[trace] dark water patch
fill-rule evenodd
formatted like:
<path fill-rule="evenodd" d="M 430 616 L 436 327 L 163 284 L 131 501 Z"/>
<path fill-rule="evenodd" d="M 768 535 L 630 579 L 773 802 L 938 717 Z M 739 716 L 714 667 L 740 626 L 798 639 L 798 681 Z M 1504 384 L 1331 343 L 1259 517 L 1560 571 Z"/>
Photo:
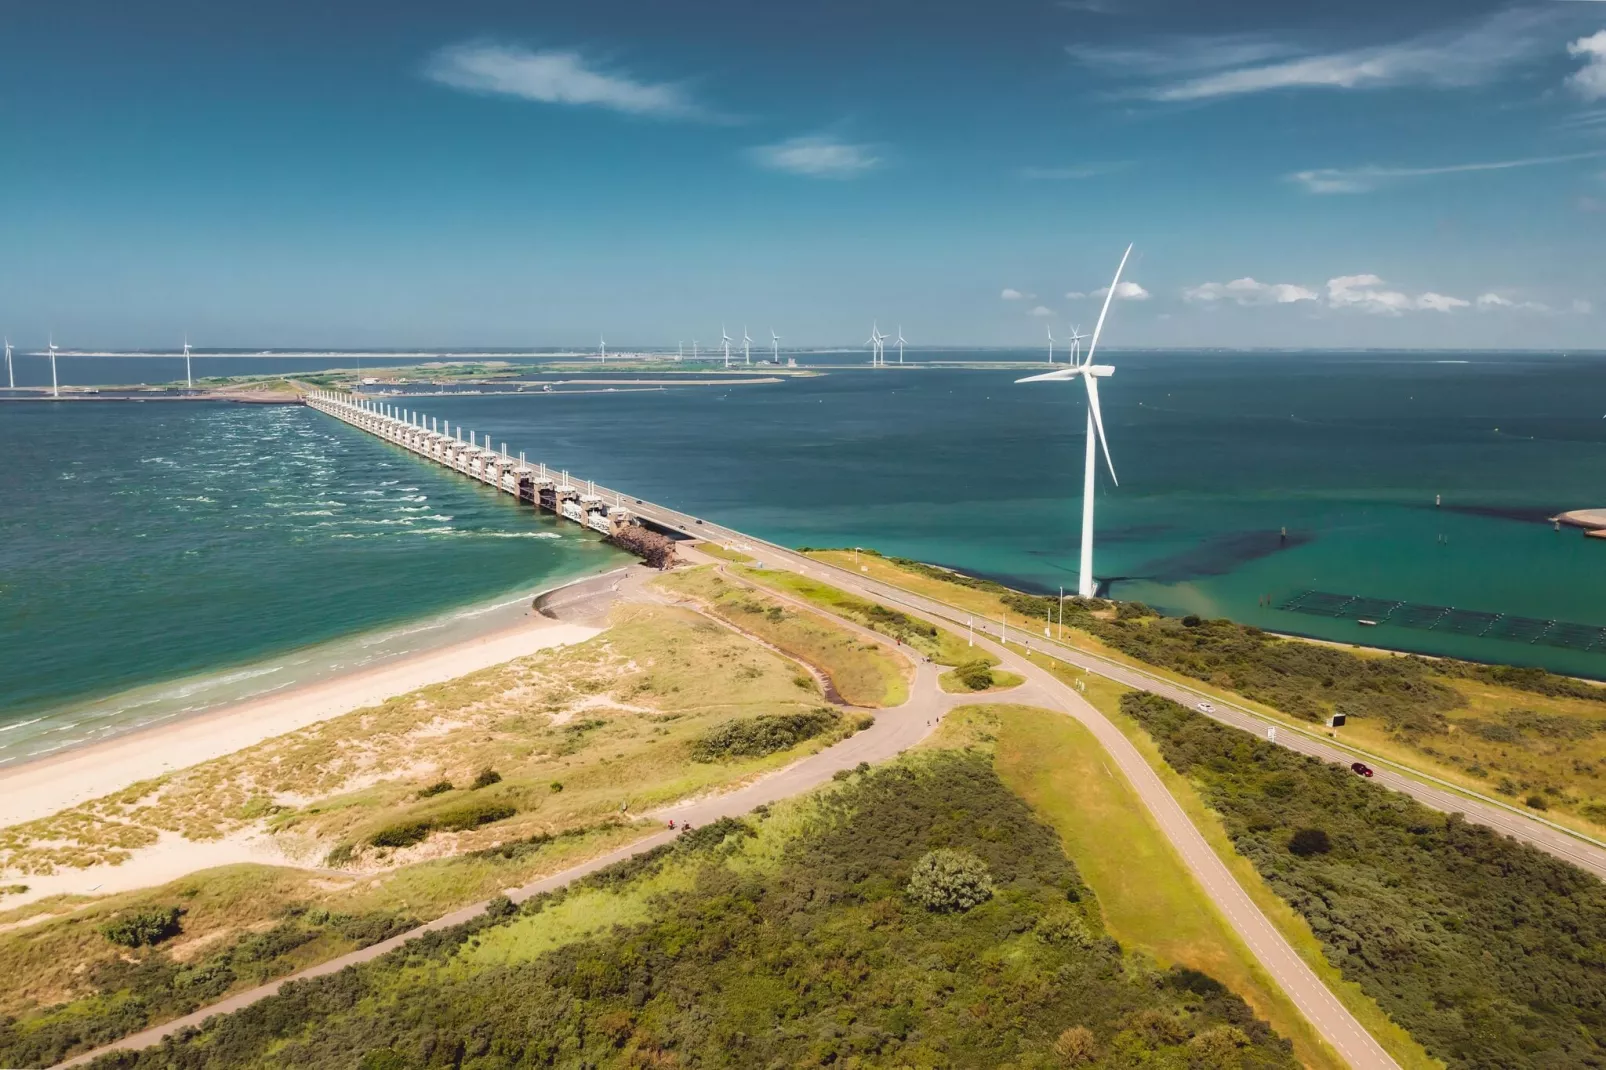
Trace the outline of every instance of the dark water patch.
<path fill-rule="evenodd" d="M 1282 551 L 1302 546 L 1315 540 L 1312 532 L 1293 530 L 1284 535 L 1274 530 L 1260 530 L 1225 533 L 1207 537 L 1188 549 L 1158 559 L 1149 565 L 1145 578 L 1159 583 L 1176 583 L 1200 578 L 1227 575 L 1246 564 Z"/>

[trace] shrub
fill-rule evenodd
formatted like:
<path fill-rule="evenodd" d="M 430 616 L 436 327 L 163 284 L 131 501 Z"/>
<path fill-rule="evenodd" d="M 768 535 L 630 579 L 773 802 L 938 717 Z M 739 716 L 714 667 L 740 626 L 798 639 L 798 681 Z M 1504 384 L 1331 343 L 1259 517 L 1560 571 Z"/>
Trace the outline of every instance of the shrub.
<path fill-rule="evenodd" d="M 507 895 L 497 895 L 487 901 L 484 912 L 490 918 L 502 918 L 510 916 L 518 912 L 518 908 Z"/>
<path fill-rule="evenodd" d="M 511 805 L 486 802 L 469 804 L 443 813 L 433 822 L 437 827 L 449 831 L 467 831 L 514 816 L 517 812 L 517 808 Z"/>
<path fill-rule="evenodd" d="M 422 799 L 433 797 L 453 790 L 453 785 L 451 781 L 443 779 L 427 787 L 420 790 L 417 794 L 417 798 Z"/>
<path fill-rule="evenodd" d="M 970 853 L 948 849 L 939 849 L 927 853 L 916 862 L 906 888 L 907 894 L 914 902 L 934 912 L 966 911 L 989 899 L 993 890 L 990 872 L 985 862 Z"/>
<path fill-rule="evenodd" d="M 561 793 L 564 789 L 564 785 L 560 782 L 554 781 L 548 786 L 552 794 Z"/>
<path fill-rule="evenodd" d="M 1289 851 L 1303 857 L 1328 853 L 1331 849 L 1330 837 L 1326 831 L 1319 828 L 1302 828 L 1295 831 L 1289 841 Z"/>
<path fill-rule="evenodd" d="M 125 947 L 134 948 L 153 946 L 178 934 L 181 930 L 179 922 L 182 910 L 175 906 L 143 908 L 114 918 L 100 927 L 100 932 L 111 942 Z"/>
<path fill-rule="evenodd" d="M 1535 794 L 1528 796 L 1525 800 L 1525 805 L 1533 809 L 1541 811 L 1548 809 L 1548 805 L 1545 799 L 1539 795 Z"/>
<path fill-rule="evenodd" d="M 714 728 L 693 744 L 691 757 L 698 762 L 711 762 L 726 758 L 745 757 L 758 757 L 790 748 L 837 726 L 842 716 L 833 709 L 821 707 L 806 713 L 762 716 L 730 721 Z"/>
<path fill-rule="evenodd" d="M 485 788 L 500 782 L 502 778 L 500 774 L 490 767 L 481 770 L 476 776 L 471 787 L 475 790 Z"/>
<path fill-rule="evenodd" d="M 369 839 L 369 844 L 376 847 L 400 848 L 414 845 L 426 839 L 432 830 L 433 822 L 426 820 L 415 820 L 391 825 L 376 832 Z"/>
<path fill-rule="evenodd" d="M 990 664 L 984 660 L 975 660 L 961 665 L 954 670 L 957 678 L 970 691 L 984 691 L 992 687 L 995 681 Z"/>
<path fill-rule="evenodd" d="M 1054 1045 L 1054 1053 L 1063 1066 L 1078 1066 L 1094 1062 L 1099 1058 L 1099 1050 L 1094 1033 L 1085 1026 L 1077 1026 L 1064 1030 L 1058 1037 Z"/>
<path fill-rule="evenodd" d="M 325 866 L 332 868 L 338 868 L 344 866 L 352 861 L 355 851 L 354 845 L 349 843 L 342 843 L 331 849 L 325 857 Z"/>

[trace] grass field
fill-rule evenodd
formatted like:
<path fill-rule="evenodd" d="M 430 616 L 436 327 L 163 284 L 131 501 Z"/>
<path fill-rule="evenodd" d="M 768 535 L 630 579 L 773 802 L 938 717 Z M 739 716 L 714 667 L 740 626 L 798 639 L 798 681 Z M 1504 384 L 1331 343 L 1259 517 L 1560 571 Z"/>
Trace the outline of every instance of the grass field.
<path fill-rule="evenodd" d="M 729 562 L 745 565 L 753 564 L 753 558 L 740 552 L 711 541 L 703 541 L 695 544 L 694 549 L 704 554 Z"/>
<path fill-rule="evenodd" d="M 1273 922 L 1307 964 L 1405 1070 L 1434 1070 L 1441 1067 L 1357 985 L 1343 980 L 1338 970 L 1327 961 L 1321 945 L 1303 918 L 1268 886 L 1252 864 L 1235 849 L 1218 815 L 1207 807 L 1190 782 L 1171 769 L 1143 729 L 1120 711 L 1120 697 L 1131 689 L 1094 675 L 1082 673 L 1041 655 L 1033 655 L 1033 661 L 1068 683 L 1081 683 L 1084 696 L 1113 722 L 1132 741 L 1203 836 L 1260 910 Z"/>
<path fill-rule="evenodd" d="M 697 602 L 709 611 L 827 674 L 844 700 L 852 705 L 875 708 L 901 705 L 908 697 L 907 664 L 876 642 L 863 640 L 827 617 L 797 610 L 794 606 L 733 582 L 707 566 L 672 573 L 656 581 L 662 589 Z M 739 569 L 740 574 L 765 571 Z"/>
<path fill-rule="evenodd" d="M 1480 794 L 1496 796 L 1543 813 L 1546 818 L 1606 840 L 1606 701 L 1541 693 L 1459 673 L 1430 673 L 1431 680 L 1459 694 L 1459 705 L 1442 713 L 1442 722 L 1406 732 L 1378 718 L 1352 716 L 1339 735 L 1342 741 Z M 1008 589 L 963 577 L 944 580 L 936 569 L 909 567 L 862 550 L 856 567 L 852 551 L 810 551 L 810 556 L 997 621 L 1006 613 L 1011 622 L 1025 619 L 1003 604 Z M 1211 681 L 1140 661 L 1067 624 L 1064 644 L 1127 664 L 1308 731 L 1318 726 Z M 1384 650 L 1342 648 L 1362 659 L 1383 659 L 1401 656 Z"/>
<path fill-rule="evenodd" d="M 183 934 L 171 945 L 174 958 L 199 962 L 245 935 L 272 929 L 299 908 L 347 915 L 430 918 L 594 855 L 649 831 L 629 815 L 741 781 L 820 749 L 853 729 L 847 723 L 787 750 L 755 758 L 695 762 L 692 747 L 711 730 L 733 719 L 811 711 L 823 703 L 814 681 L 794 662 L 686 608 L 625 605 L 608 631 L 584 644 L 548 651 L 337 718 L 40 821 L 6 830 L 3 845 L 13 865 L 43 868 L 118 858 L 167 833 L 206 839 L 263 829 L 317 871 L 245 864 L 200 872 L 163 887 L 96 899 L 58 897 L 0 913 L 0 1014 L 93 997 L 95 971 L 123 954 L 97 931 L 115 913 L 164 904 L 184 907 Z M 353 941 L 321 930 L 318 936 L 273 959 L 281 972 L 348 950 Z M 378 833 L 422 822 L 435 824 L 417 844 L 374 847 Z M 512 814 L 454 830 L 454 814 Z M 474 789 L 476 776 L 494 769 L 496 782 Z"/>
<path fill-rule="evenodd" d="M 976 691 L 961 680 L 957 670 L 951 670 L 942 674 L 939 678 L 939 684 L 943 691 L 950 693 L 965 694 L 985 694 L 1014 688 L 1024 682 L 1024 678 L 1012 672 L 995 668 L 991 670 L 992 686 Z"/>

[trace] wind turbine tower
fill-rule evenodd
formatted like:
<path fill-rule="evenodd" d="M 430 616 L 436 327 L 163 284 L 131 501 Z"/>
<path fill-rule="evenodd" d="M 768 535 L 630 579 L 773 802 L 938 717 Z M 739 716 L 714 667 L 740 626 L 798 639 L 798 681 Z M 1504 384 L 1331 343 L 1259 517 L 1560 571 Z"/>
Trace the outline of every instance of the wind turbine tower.
<path fill-rule="evenodd" d="M 750 347 L 753 340 L 749 337 L 745 323 L 743 329 L 744 363 L 751 366 Z"/>
<path fill-rule="evenodd" d="M 906 343 L 901 332 L 901 323 L 897 330 L 896 344 L 898 348 L 900 365 L 904 363 L 904 347 Z"/>
<path fill-rule="evenodd" d="M 52 396 L 59 399 L 59 386 L 57 377 L 56 360 L 57 347 L 53 343 L 53 334 L 49 338 L 48 348 L 51 367 L 52 379 Z"/>
<path fill-rule="evenodd" d="M 606 364 L 606 351 L 605 338 L 599 334 L 599 354 L 602 364 Z"/>
<path fill-rule="evenodd" d="M 724 365 L 727 369 L 730 365 L 730 345 L 733 340 L 729 337 L 723 324 L 722 325 L 722 345 L 724 361 Z"/>
<path fill-rule="evenodd" d="M 1048 363 L 1054 365 L 1054 338 L 1052 334 L 1052 330 L 1051 325 L 1046 326 L 1048 342 Z"/>
<path fill-rule="evenodd" d="M 183 354 L 186 366 L 186 372 L 187 388 L 193 391 L 193 379 L 191 361 L 191 348 L 186 335 L 183 345 Z"/>
<path fill-rule="evenodd" d="M 872 366 L 880 366 L 883 362 L 883 343 L 886 337 L 878 330 L 878 323 L 873 322 L 872 332 L 866 344 L 871 347 L 872 357 Z"/>
<path fill-rule="evenodd" d="M 779 363 L 778 344 L 780 340 L 780 336 L 772 328 L 771 332 L 772 336 L 772 360 L 777 366 Z"/>
<path fill-rule="evenodd" d="M 1086 362 L 1073 363 L 1061 369 L 1016 380 L 1020 382 L 1083 380 L 1087 393 L 1088 411 L 1086 431 L 1081 542 L 1078 582 L 1078 596 L 1085 598 L 1095 597 L 1096 591 L 1093 568 L 1094 499 L 1096 468 L 1096 450 L 1101 447 L 1114 484 L 1118 485 L 1104 432 L 1098 399 L 1097 380 L 1112 375 L 1115 369 L 1111 366 L 1093 364 L 1096 348 L 1122 272 L 1133 248 L 1129 244 L 1108 291 L 1090 342 Z M 1073 331 L 1073 339 L 1080 335 Z"/>
<path fill-rule="evenodd" d="M 8 375 L 8 389 L 15 389 L 12 353 L 13 347 L 6 336 L 4 343 L 4 351 Z"/>
<path fill-rule="evenodd" d="M 1070 346 L 1070 363 L 1074 365 L 1078 362 L 1080 355 L 1080 343 L 1086 336 L 1081 334 L 1078 326 L 1073 326 L 1069 340 Z"/>

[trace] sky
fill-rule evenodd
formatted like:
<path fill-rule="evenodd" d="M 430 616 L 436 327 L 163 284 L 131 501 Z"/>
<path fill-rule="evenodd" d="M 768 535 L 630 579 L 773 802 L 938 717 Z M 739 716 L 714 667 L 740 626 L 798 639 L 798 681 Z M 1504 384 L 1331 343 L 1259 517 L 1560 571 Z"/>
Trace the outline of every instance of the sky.
<path fill-rule="evenodd" d="M 1093 324 L 1123 250 L 1135 245 L 1106 326 L 1107 346 L 1606 348 L 1606 0 L 1395 0 L 1300 6 L 1266 0 L 826 0 L 792 4 L 643 0 L 287 0 L 251 5 L 200 0 L 55 0 L 0 9 L 0 325 L 19 346 L 128 347 L 358 347 L 591 346 L 709 346 L 723 327 L 789 346 L 859 345 L 875 322 L 922 345 L 1035 346 Z"/>

